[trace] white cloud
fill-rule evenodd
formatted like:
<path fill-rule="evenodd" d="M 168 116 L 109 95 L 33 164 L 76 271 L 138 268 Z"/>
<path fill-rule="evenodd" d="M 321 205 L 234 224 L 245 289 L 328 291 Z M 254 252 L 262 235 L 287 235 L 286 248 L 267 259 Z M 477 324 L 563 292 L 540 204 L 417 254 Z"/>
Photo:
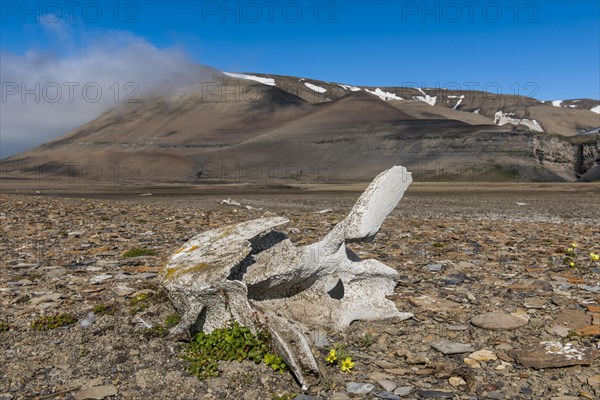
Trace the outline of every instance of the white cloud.
<path fill-rule="evenodd" d="M 120 104 L 129 99 L 137 99 L 154 92 L 190 87 L 201 80 L 201 69 L 182 51 L 176 48 L 160 49 L 141 38 L 126 32 L 112 31 L 93 36 L 85 35 L 85 44 L 80 45 L 81 37 L 73 34 L 68 28 L 54 26 L 45 33 L 55 36 L 62 44 L 63 55 L 50 54 L 32 50 L 23 55 L 5 52 L 0 53 L 1 100 L 0 107 L 0 156 L 5 157 L 51 140 L 93 119 L 103 112 Z"/>

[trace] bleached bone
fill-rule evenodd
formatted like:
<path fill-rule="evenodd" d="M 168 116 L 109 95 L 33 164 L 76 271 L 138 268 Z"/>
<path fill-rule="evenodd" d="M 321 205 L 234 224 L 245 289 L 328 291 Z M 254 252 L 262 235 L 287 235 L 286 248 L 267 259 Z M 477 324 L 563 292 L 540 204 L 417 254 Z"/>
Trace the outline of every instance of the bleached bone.
<path fill-rule="evenodd" d="M 234 321 L 256 330 L 256 323 L 265 324 L 272 334 L 274 345 L 281 354 L 300 384 L 307 388 L 306 373 L 319 375 L 318 366 L 304 333 L 309 329 L 343 329 L 356 320 L 368 320 L 394 317 L 404 319 L 411 317 L 412 313 L 401 313 L 386 296 L 392 293 L 397 281 L 397 271 L 376 260 L 362 260 L 347 247 L 344 242 L 372 239 L 389 213 L 393 210 L 412 181 L 411 174 L 403 167 L 396 166 L 378 175 L 360 197 L 347 217 L 333 228 L 322 241 L 298 248 L 283 234 L 273 229 L 290 221 L 281 217 L 257 219 L 204 232 L 191 239 L 172 256 L 160 275 L 161 281 L 177 311 L 182 315 L 181 323 L 172 330 L 172 334 L 203 331 L 208 332 Z"/>

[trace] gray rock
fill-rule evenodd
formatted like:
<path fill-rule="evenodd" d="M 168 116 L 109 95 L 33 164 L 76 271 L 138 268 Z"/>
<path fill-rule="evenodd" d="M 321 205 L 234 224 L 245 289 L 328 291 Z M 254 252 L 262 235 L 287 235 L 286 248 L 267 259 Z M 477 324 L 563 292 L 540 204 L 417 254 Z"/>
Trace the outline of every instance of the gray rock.
<path fill-rule="evenodd" d="M 521 393 L 526 395 L 530 395 L 534 392 L 533 391 L 530 387 L 526 386 L 522 386 L 519 391 Z"/>
<path fill-rule="evenodd" d="M 443 278 L 442 282 L 443 284 L 448 286 L 453 285 L 458 285 L 468 280 L 469 279 L 467 275 L 462 273 L 455 273 L 457 274 L 452 274 L 447 276 Z"/>
<path fill-rule="evenodd" d="M 40 264 L 34 263 L 18 263 L 16 264 L 11 267 L 16 269 L 25 268 L 34 269 L 40 266 Z"/>
<path fill-rule="evenodd" d="M 474 348 L 470 345 L 457 342 L 453 342 L 444 340 L 438 342 L 432 343 L 432 347 L 445 355 L 458 354 L 470 352 L 474 352 Z"/>
<path fill-rule="evenodd" d="M 97 399 L 95 400 L 103 399 L 110 396 L 114 396 L 118 393 L 117 389 L 114 385 L 110 384 L 108 385 L 96 386 L 88 388 L 81 390 L 74 394 L 74 400 Z"/>
<path fill-rule="evenodd" d="M 98 275 L 91 278 L 90 281 L 91 284 L 98 284 L 105 281 L 113 278 L 113 276 L 109 274 L 100 274 L 102 275 Z"/>
<path fill-rule="evenodd" d="M 346 385 L 346 390 L 348 393 L 357 394 L 367 394 L 374 390 L 374 385 L 367 383 L 352 382 L 348 382 Z"/>
<path fill-rule="evenodd" d="M 443 267 L 443 265 L 441 264 L 428 264 L 427 267 L 428 271 L 433 272 L 437 272 L 442 271 Z"/>
<path fill-rule="evenodd" d="M 487 399 L 500 400 L 504 399 L 505 397 L 505 396 L 502 392 L 498 391 L 495 391 L 488 393 L 485 398 Z"/>
<path fill-rule="evenodd" d="M 61 267 L 52 267 L 47 270 L 44 274 L 46 278 L 58 278 L 64 276 L 66 273 L 66 269 Z"/>
<path fill-rule="evenodd" d="M 376 382 L 384 389 L 388 392 L 392 392 L 397 386 L 396 383 L 388 379 L 381 379 Z"/>
<path fill-rule="evenodd" d="M 93 312 L 89 312 L 86 318 L 80 321 L 80 325 L 83 327 L 86 327 L 92 325 L 95 321 L 96 320 L 95 316 Z"/>
<path fill-rule="evenodd" d="M 413 392 L 414 388 L 409 386 L 401 386 L 403 387 L 398 387 L 394 390 L 394 394 L 395 394 L 401 397 L 407 396 Z"/>
<path fill-rule="evenodd" d="M 525 308 L 536 309 L 544 309 L 546 302 L 547 304 L 547 300 L 543 298 L 533 297 L 535 298 L 528 298 L 524 300 L 524 306 Z"/>
<path fill-rule="evenodd" d="M 600 285 L 593 286 L 582 284 L 581 284 L 577 286 L 579 287 L 579 288 L 589 292 L 596 293 L 600 293 Z"/>
<path fill-rule="evenodd" d="M 58 293 L 52 293 L 54 294 L 50 294 L 31 299 L 29 303 L 33 306 L 36 306 L 43 303 L 55 302 L 62 298 L 63 296 L 62 294 Z"/>
<path fill-rule="evenodd" d="M 117 296 L 127 296 L 133 294 L 135 291 L 135 289 L 128 287 L 124 285 L 120 285 L 113 287 L 112 290 Z"/>
<path fill-rule="evenodd" d="M 47 303 L 42 303 L 35 307 L 41 310 L 58 308 L 56 307 L 60 306 L 60 304 L 59 302 L 45 302 Z"/>
<path fill-rule="evenodd" d="M 555 335 L 564 338 L 568 336 L 570 331 L 567 327 L 559 325 L 552 325 L 554 326 L 547 327 L 546 330 L 549 334 Z"/>
<path fill-rule="evenodd" d="M 523 318 L 516 317 L 510 314 L 499 312 L 491 312 L 478 315 L 470 321 L 473 325 L 483 329 L 492 330 L 513 330 L 527 325 L 528 321 Z"/>

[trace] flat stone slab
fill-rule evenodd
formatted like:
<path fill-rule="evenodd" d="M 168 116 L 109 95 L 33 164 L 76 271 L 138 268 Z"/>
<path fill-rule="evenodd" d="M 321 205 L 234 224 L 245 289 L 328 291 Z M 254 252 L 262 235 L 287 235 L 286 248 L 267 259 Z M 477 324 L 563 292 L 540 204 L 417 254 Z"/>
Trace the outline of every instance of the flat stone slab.
<path fill-rule="evenodd" d="M 471 319 L 471 324 L 480 328 L 490 330 L 510 330 L 517 329 L 526 325 L 529 322 L 523 318 L 516 317 L 510 314 L 501 312 L 490 312 L 488 313 L 481 314 Z"/>
<path fill-rule="evenodd" d="M 522 365 L 526 367 L 538 369 L 564 367 L 576 365 L 590 365 L 598 355 L 598 351 L 591 347 L 570 343 L 563 344 L 557 341 L 544 341 L 527 348 L 513 351 L 512 356 Z"/>
<path fill-rule="evenodd" d="M 475 350 L 471 345 L 457 342 L 453 342 L 445 340 L 433 343 L 432 342 L 432 347 L 440 352 L 445 355 L 459 354 L 463 353 L 472 352 Z"/>
<path fill-rule="evenodd" d="M 367 394 L 374 390 L 375 388 L 373 384 L 367 383 L 352 382 L 348 382 L 346 385 L 346 390 L 348 393 L 357 394 Z"/>
<path fill-rule="evenodd" d="M 103 399 L 110 396 L 114 396 L 118 393 L 117 389 L 114 385 L 111 384 L 107 385 L 96 386 L 92 387 L 81 390 L 74 394 L 75 400 L 96 399 Z"/>
<path fill-rule="evenodd" d="M 589 314 L 582 310 L 572 309 L 567 309 L 559 312 L 556 316 L 555 321 L 554 320 L 555 325 L 563 326 L 571 330 L 576 330 L 582 328 L 591 324 L 592 318 Z"/>
<path fill-rule="evenodd" d="M 394 394 L 395 394 L 401 397 L 407 396 L 413 392 L 414 390 L 414 388 L 410 386 L 401 386 L 403 387 L 399 387 L 394 390 Z"/>
<path fill-rule="evenodd" d="M 543 298 L 539 298 L 535 297 L 533 298 L 528 298 L 524 300 L 524 306 L 525 308 L 534 309 L 544 309 L 547 303 L 547 300 Z"/>

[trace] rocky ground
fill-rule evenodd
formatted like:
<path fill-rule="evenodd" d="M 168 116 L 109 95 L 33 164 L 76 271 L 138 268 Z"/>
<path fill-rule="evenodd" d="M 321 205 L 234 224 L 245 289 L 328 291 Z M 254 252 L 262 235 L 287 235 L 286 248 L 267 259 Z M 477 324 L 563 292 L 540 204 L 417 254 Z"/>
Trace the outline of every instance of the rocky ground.
<path fill-rule="evenodd" d="M 322 361 L 335 343 L 346 345 L 356 364 L 349 374 L 324 364 L 322 382 L 303 395 L 290 374 L 281 375 L 251 362 L 220 363 L 220 376 L 202 382 L 187 373 L 178 355 L 183 342 L 164 337 L 158 329 L 174 311 L 158 283 L 156 272 L 187 239 L 204 230 L 267 215 L 284 215 L 292 221 L 281 229 L 296 243 L 307 244 L 321 237 L 346 215 L 359 193 L 317 194 L 262 194 L 231 197 L 241 205 L 220 204 L 221 196 L 163 196 L 73 197 L 0 194 L 0 286 L 2 307 L 0 317 L 0 399 L 277 399 L 340 399 L 355 398 L 410 399 L 433 398 L 472 399 L 591 399 L 600 397 L 600 368 L 598 342 L 600 335 L 600 264 L 590 261 L 589 252 L 600 253 L 600 193 L 595 185 L 581 190 L 551 190 L 506 192 L 410 191 L 384 224 L 374 242 L 350 245 L 360 257 L 376 258 L 399 271 L 401 277 L 392 298 L 400 311 L 412 311 L 416 317 L 405 321 L 356 322 L 345 332 L 309 332 L 318 342 Z M 71 325 L 40 331 L 40 317 L 66 313 L 76 318 Z M 569 244 L 576 243 L 575 269 L 562 262 Z M 152 250 L 141 256 L 125 257 L 127 250 Z"/>

